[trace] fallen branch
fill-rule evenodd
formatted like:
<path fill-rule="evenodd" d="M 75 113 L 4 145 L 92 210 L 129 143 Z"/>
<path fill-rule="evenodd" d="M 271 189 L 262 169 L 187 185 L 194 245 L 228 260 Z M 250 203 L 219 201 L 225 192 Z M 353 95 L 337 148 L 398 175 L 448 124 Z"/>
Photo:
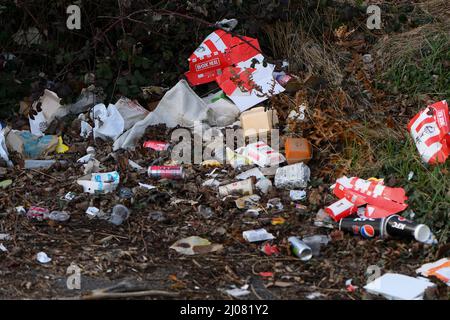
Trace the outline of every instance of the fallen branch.
<path fill-rule="evenodd" d="M 134 284 L 127 280 L 125 280 L 110 287 L 93 290 L 88 294 L 80 297 L 81 300 L 86 300 L 109 299 L 125 298 L 136 297 L 151 296 L 170 297 L 178 297 L 180 293 L 176 292 L 171 292 L 159 290 L 145 290 L 141 287 L 139 292 L 138 287 Z"/>
<path fill-rule="evenodd" d="M 179 296 L 179 292 L 172 292 L 157 290 L 145 290 L 147 291 L 124 292 L 112 292 L 94 291 L 93 290 L 91 294 L 81 297 L 81 300 L 88 300 L 107 299 L 128 298 L 132 297 L 155 296 L 166 297 L 170 297 L 174 298 Z"/>

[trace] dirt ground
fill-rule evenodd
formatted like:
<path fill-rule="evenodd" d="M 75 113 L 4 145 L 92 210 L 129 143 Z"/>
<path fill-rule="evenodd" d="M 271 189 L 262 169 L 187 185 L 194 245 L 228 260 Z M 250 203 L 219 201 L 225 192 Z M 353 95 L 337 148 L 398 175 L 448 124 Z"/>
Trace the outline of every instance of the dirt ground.
<path fill-rule="evenodd" d="M 25 170 L 16 168 L 7 170 L 5 175 L 13 179 L 13 184 L 5 190 L 0 190 L 3 209 L 7 208 L 0 223 L 2 232 L 11 234 L 12 240 L 2 242 L 8 251 L 0 253 L 0 299 L 58 299 L 86 297 L 90 291 L 114 285 L 126 279 L 135 290 L 160 290 L 177 293 L 179 299 L 233 299 L 223 290 L 248 284 L 250 294 L 239 299 L 306 299 L 310 293 L 320 293 L 318 299 L 371 299 L 362 288 L 368 282 L 368 266 L 377 265 L 383 273 L 390 271 L 415 276 L 415 270 L 426 261 L 434 261 L 448 252 L 448 246 L 435 247 L 401 240 L 368 240 L 313 226 L 313 222 L 316 212 L 296 208 L 290 199 L 288 191 L 273 190 L 260 199 L 264 206 L 268 199 L 281 197 L 284 210 L 267 209 L 257 218 L 245 217 L 242 210 L 237 209 L 233 198 L 222 202 L 213 189 L 200 186 L 212 169 L 198 166 L 186 168 L 187 177 L 184 181 L 166 180 L 153 180 L 144 173 L 133 172 L 126 164 L 128 158 L 142 164 L 163 162 L 169 154 L 138 147 L 136 151 L 122 153 L 117 160 L 107 157 L 110 145 L 106 143 L 96 144 L 97 156 L 108 171 L 117 169 L 122 177 L 119 188 L 126 187 L 134 190 L 132 199 L 121 199 L 116 192 L 104 195 L 91 195 L 84 193 L 76 181 L 82 173 L 82 165 L 74 162 L 82 152 L 72 152 L 77 148 L 81 150 L 93 144 L 93 140 L 82 142 L 73 131 L 70 152 L 57 156 L 69 160 L 68 164 L 57 164 L 48 169 Z M 332 241 L 322 249 L 319 257 L 303 262 L 291 254 L 287 242 L 287 237 L 331 233 Z M 214 253 L 186 256 L 168 248 L 176 241 L 194 234 L 223 245 L 223 250 Z M 32 205 L 69 211 L 72 216 L 68 222 L 35 221 L 15 212 L 14 207 Z M 271 242 L 279 246 L 281 254 L 269 256 L 260 251 L 261 244 L 251 244 L 242 239 L 242 231 L 264 227 L 277 238 Z M 85 211 L 88 206 L 95 206 L 107 213 L 119 202 L 131 209 L 131 215 L 123 225 L 115 226 L 105 220 L 88 218 Z M 67 269 L 73 263 L 81 269 L 81 290 L 69 290 L 66 283 L 69 276 Z M 438 289 L 430 293 L 431 299 L 447 298 L 447 288 L 437 281 Z M 150 138 L 162 138 L 167 135 L 163 128 L 150 128 L 143 140 Z M 209 219 L 197 213 L 199 204 L 210 206 L 214 213 Z M 53 260 L 46 265 L 36 261 L 36 253 L 44 251 Z M 236 173 L 230 166 L 225 166 L 221 181 L 232 180 Z M 139 182 L 157 185 L 156 191 L 136 187 Z M 76 192 L 77 197 L 71 201 L 61 200 L 68 191 Z M 271 219 L 275 217 L 283 217 L 286 223 L 272 226 Z M 308 193 L 328 193 L 320 186 L 308 189 Z M 150 218 L 150 214 L 156 211 L 162 212 L 162 218 L 157 221 Z M 347 279 L 352 279 L 354 290 L 346 288 Z M 175 199 L 185 199 L 184 203 L 170 204 Z M 272 272 L 269 278 L 260 272 Z M 168 298 L 163 296 L 151 296 L 146 298 Z"/>
<path fill-rule="evenodd" d="M 363 288 L 374 276 L 373 270 L 417 276 L 415 270 L 423 264 L 450 256 L 450 245 L 446 242 L 433 246 L 402 239 L 366 239 L 313 225 L 318 209 L 337 201 L 328 188 L 341 175 L 353 176 L 363 171 L 357 166 L 374 167 L 388 181 L 387 185 L 394 186 L 401 173 L 384 170 L 382 154 L 378 160 L 373 156 L 391 133 L 395 133 L 396 144 L 408 144 L 396 135 L 407 136 L 406 124 L 418 110 L 437 98 L 414 91 L 392 94 L 374 85 L 375 71 L 373 63 L 388 62 L 387 55 L 376 58 L 374 43 L 385 35 L 359 28 L 341 27 L 326 36 L 333 39 L 333 47 L 322 46 L 321 42 L 291 28 L 295 25 L 287 24 L 283 43 L 283 28 L 274 30 L 273 54 L 279 59 L 287 58 L 293 66 L 297 65 L 300 87 L 272 98 L 265 105 L 278 110 L 283 135 L 308 138 L 313 146 L 313 158 L 308 164 L 311 169 L 311 182 L 307 188 L 307 200 L 294 202 L 290 199 L 288 190 L 274 189 L 261 197 L 260 204 L 263 209 L 257 218 L 246 216 L 243 210 L 237 208 L 233 196 L 222 202 L 215 189 L 201 186 L 213 169 L 197 165 L 184 165 L 187 177 L 183 180 L 155 180 L 129 166 L 129 159 L 146 168 L 150 165 L 161 165 L 170 159 L 169 151 L 158 152 L 140 147 L 145 140 L 168 141 L 172 131 L 160 126 L 150 127 L 134 151 L 121 151 L 112 156 L 112 142 L 80 138 L 80 120 L 68 117 L 53 124 L 53 133 L 62 134 L 70 149 L 66 154 L 49 154 L 48 159 L 66 160 L 46 169 L 23 169 L 23 159 L 17 154 L 9 153 L 15 167 L 0 167 L 0 180 L 12 179 L 12 185 L 0 190 L 0 234 L 9 234 L 11 238 L 0 242 L 4 247 L 0 252 L 0 299 L 90 299 L 96 297 L 94 290 L 120 285 L 130 292 L 152 291 L 142 296 L 128 297 L 143 299 L 255 299 L 267 300 L 300 299 L 337 299 L 341 300 L 382 299 L 368 294 Z M 85 155 L 88 146 L 95 147 L 97 160 L 101 163 L 100 172 L 119 171 L 121 183 L 115 192 L 102 195 L 85 194 L 76 181 L 83 175 L 83 165 L 75 161 Z M 291 236 L 305 237 L 310 235 L 330 235 L 331 241 L 321 249 L 319 255 L 304 263 L 291 253 L 287 239 Z M 199 236 L 224 247 L 220 251 L 189 256 L 181 254 L 170 248 L 176 241 L 191 236 Z M 29 207 L 35 206 L 70 212 L 70 220 L 63 222 L 33 220 L 16 211 L 17 206 Z M 88 207 L 96 207 L 109 215 L 115 204 L 122 204 L 131 210 L 130 218 L 118 227 L 102 219 L 90 219 L 85 212 Z M 270 242 L 278 246 L 280 254 L 268 256 L 261 251 L 261 243 L 249 243 L 242 238 L 242 231 L 264 228 L 276 237 Z M 436 205 L 433 212 L 420 208 L 420 218 L 431 217 L 440 223 L 440 239 L 448 239 L 448 215 Z M 435 197 L 430 190 L 407 190 L 417 205 L 421 196 L 433 202 L 447 203 L 449 191 L 445 190 Z M 438 280 L 430 278 L 437 287 L 426 292 L 425 299 L 450 299 L 450 292 L 447 286 Z M 252 167 L 235 169 L 228 165 L 218 168 L 220 183 L 234 182 L 237 174 Z M 305 102 L 308 106 L 306 121 L 299 124 L 287 122 L 288 114 Z M 81 289 L 71 290 L 67 285 L 73 274 L 68 269 L 72 264 L 80 268 Z M 408 160 L 395 147 L 391 150 L 401 164 L 420 158 L 411 142 Z M 225 290 L 247 286 L 250 294 L 237 298 L 230 296 Z M 28 129 L 28 120 L 24 114 L 12 122 L 13 129 Z M 267 201 L 280 197 L 283 209 L 266 208 Z M 52 259 L 48 264 L 37 262 L 36 255 L 43 251 Z M 199 205 L 211 208 L 213 214 L 207 217 L 199 212 Z M 138 182 L 157 186 L 153 191 L 138 187 Z M 74 192 L 76 196 L 71 202 L 63 199 L 68 192 Z M 406 83 L 402 74 L 392 76 L 400 84 Z M 284 217 L 284 223 L 273 225 L 272 218 Z M 431 176 L 430 170 L 421 167 L 422 176 Z M 442 166 L 439 173 L 448 177 L 449 170 Z M 446 57 L 441 69 L 448 70 L 449 63 Z M 295 31 L 300 36 L 294 39 L 287 36 Z M 388 41 L 382 48 L 393 48 Z M 122 195 L 130 190 L 131 198 Z M 407 45 L 397 39 L 399 47 Z M 369 139 L 374 132 L 378 140 Z M 417 179 L 423 189 L 428 186 Z"/>

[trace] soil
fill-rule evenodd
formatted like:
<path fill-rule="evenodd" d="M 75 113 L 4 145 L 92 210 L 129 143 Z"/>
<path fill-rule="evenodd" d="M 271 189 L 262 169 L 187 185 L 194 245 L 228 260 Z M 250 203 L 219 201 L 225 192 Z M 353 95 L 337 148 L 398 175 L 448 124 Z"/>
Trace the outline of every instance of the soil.
<path fill-rule="evenodd" d="M 318 299 L 378 299 L 368 295 L 363 288 L 371 275 L 367 273 L 369 266 L 377 265 L 382 273 L 393 272 L 415 276 L 415 270 L 425 262 L 433 261 L 445 255 L 449 248 L 430 246 L 407 240 L 369 240 L 314 226 L 313 222 L 317 211 L 309 200 L 303 202 L 304 208 L 297 208 L 290 199 L 288 191 L 273 189 L 268 195 L 262 195 L 260 203 L 264 209 L 257 218 L 244 216 L 244 210 L 237 209 L 233 197 L 222 201 L 214 189 L 200 186 L 212 169 L 199 166 L 185 166 L 186 180 L 156 180 L 149 177 L 146 172 L 136 172 L 127 165 L 128 158 L 143 165 L 163 163 L 168 157 L 169 152 L 159 152 L 139 147 L 134 152 L 121 152 L 116 159 L 107 156 L 111 151 L 111 144 L 107 142 L 80 139 L 77 130 L 68 129 L 65 143 L 71 146 L 69 152 L 56 156 L 69 162 L 65 164 L 58 163 L 47 169 L 24 170 L 17 166 L 2 173 L 5 178 L 13 179 L 13 184 L 0 192 L 3 211 L 0 223 L 0 232 L 11 234 L 12 240 L 1 241 L 8 251 L 0 253 L 0 299 L 77 299 L 85 297 L 93 290 L 108 287 L 125 281 L 140 288 L 178 293 L 178 299 L 234 299 L 223 290 L 248 285 L 249 294 L 238 299 L 306 299 L 310 293 L 321 293 Z M 103 172 L 118 170 L 120 174 L 120 185 L 115 192 L 102 195 L 85 194 L 75 180 L 84 174 L 82 165 L 76 162 L 88 146 L 95 146 Z M 320 255 L 304 263 L 291 254 L 286 238 L 294 235 L 302 237 L 315 234 L 331 234 L 331 241 L 321 249 Z M 221 251 L 187 256 L 168 248 L 176 241 L 194 234 L 224 246 Z M 71 218 L 68 222 L 36 221 L 16 212 L 16 206 L 37 206 L 70 212 Z M 102 219 L 90 219 L 85 212 L 89 206 L 95 206 L 107 213 L 119 202 L 131 209 L 130 218 L 118 227 Z M 264 227 L 276 237 L 272 242 L 280 248 L 280 254 L 268 256 L 260 250 L 262 243 L 248 243 L 242 237 L 242 231 Z M 67 286 L 68 276 L 67 269 L 72 263 L 81 268 L 81 290 L 70 290 Z M 167 139 L 169 131 L 162 127 L 150 127 L 141 142 L 148 139 Z M 447 287 L 437 280 L 432 279 L 439 287 L 426 296 L 432 299 L 447 299 Z M 225 183 L 238 173 L 231 166 L 224 166 L 218 179 Z M 308 194 L 323 197 L 329 196 L 325 186 L 308 187 Z M 284 209 L 265 208 L 267 201 L 276 197 L 281 198 Z M 36 253 L 44 251 L 52 260 L 47 265 L 36 261 Z M 199 204 L 210 207 L 214 214 L 207 218 L 198 213 Z M 132 199 L 119 198 L 119 190 L 125 187 L 133 190 Z M 138 182 L 156 185 L 157 189 L 149 190 L 137 187 Z M 271 219 L 275 217 L 283 217 L 286 223 L 272 226 Z M 72 201 L 61 200 L 69 190 L 77 194 Z M 151 219 L 151 212 L 162 212 L 160 219 Z M 168 299 L 163 296 L 149 296 L 142 299 Z M 350 279 L 354 288 L 347 288 L 346 281 Z M 182 199 L 186 201 L 170 204 L 174 199 Z M 268 276 L 261 272 L 272 272 Z M 315 166 L 311 164 L 313 174 Z"/>

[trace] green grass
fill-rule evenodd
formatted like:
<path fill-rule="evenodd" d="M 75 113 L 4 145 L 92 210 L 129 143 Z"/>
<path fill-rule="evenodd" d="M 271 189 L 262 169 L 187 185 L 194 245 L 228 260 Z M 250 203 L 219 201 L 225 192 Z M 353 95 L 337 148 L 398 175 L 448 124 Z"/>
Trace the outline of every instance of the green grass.
<path fill-rule="evenodd" d="M 404 53 L 388 70 L 385 70 L 383 78 L 388 82 L 387 88 L 393 91 L 394 93 L 399 92 L 412 95 L 425 94 L 443 99 L 450 97 L 450 68 L 448 64 L 450 61 L 450 38 L 448 34 L 436 34 L 438 35 L 428 37 L 420 50 L 408 50 L 406 47 Z"/>
<path fill-rule="evenodd" d="M 431 166 L 423 163 L 415 146 L 405 127 L 395 130 L 384 128 L 376 131 L 367 129 L 367 124 L 360 134 L 363 142 L 363 146 L 353 141 L 348 141 L 345 150 L 345 155 L 343 160 L 349 174 L 358 175 L 362 178 L 376 177 L 384 178 L 386 182 L 395 181 L 394 185 L 405 189 L 409 198 L 406 203 L 410 204 L 404 214 L 408 219 L 411 212 L 415 213 L 414 220 L 428 225 L 432 228 L 439 240 L 445 242 L 449 239 L 450 219 L 450 158 L 445 163 Z M 389 62 L 381 72 L 378 78 L 384 80 L 381 85 L 382 89 L 395 94 L 404 94 L 414 97 L 421 95 L 427 95 L 436 101 L 444 99 L 450 99 L 450 38 L 448 33 L 434 33 L 430 32 L 422 43 L 419 38 L 412 46 L 403 48 L 401 52 L 390 56 Z M 408 177 L 409 172 L 415 173 L 413 177 L 409 182 Z"/>
<path fill-rule="evenodd" d="M 444 164 L 430 166 L 422 162 L 415 146 L 409 136 L 400 139 L 386 135 L 386 137 L 376 139 L 367 137 L 371 147 L 367 148 L 353 142 L 348 142 L 346 147 L 347 153 L 347 160 L 349 160 L 348 173 L 366 179 L 370 177 L 384 178 L 387 184 L 392 178 L 396 187 L 402 187 L 406 190 L 408 198 L 407 202 L 409 206 L 405 211 L 405 217 L 409 217 L 411 211 L 415 213 L 414 220 L 428 225 L 432 228 L 439 240 L 444 242 L 448 240 L 450 225 L 450 159 Z M 409 172 L 414 172 L 413 178 L 408 180 Z M 371 162 L 367 159 L 372 155 Z"/>

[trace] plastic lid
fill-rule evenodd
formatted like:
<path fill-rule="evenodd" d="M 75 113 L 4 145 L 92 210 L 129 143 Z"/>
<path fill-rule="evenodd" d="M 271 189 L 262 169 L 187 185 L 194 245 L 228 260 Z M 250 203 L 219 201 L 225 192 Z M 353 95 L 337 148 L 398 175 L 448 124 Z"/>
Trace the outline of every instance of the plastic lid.
<path fill-rule="evenodd" d="M 421 224 L 417 226 L 414 231 L 414 237 L 417 241 L 421 242 L 425 242 L 426 241 L 430 238 L 431 234 L 431 230 L 430 229 L 427 225 Z"/>

